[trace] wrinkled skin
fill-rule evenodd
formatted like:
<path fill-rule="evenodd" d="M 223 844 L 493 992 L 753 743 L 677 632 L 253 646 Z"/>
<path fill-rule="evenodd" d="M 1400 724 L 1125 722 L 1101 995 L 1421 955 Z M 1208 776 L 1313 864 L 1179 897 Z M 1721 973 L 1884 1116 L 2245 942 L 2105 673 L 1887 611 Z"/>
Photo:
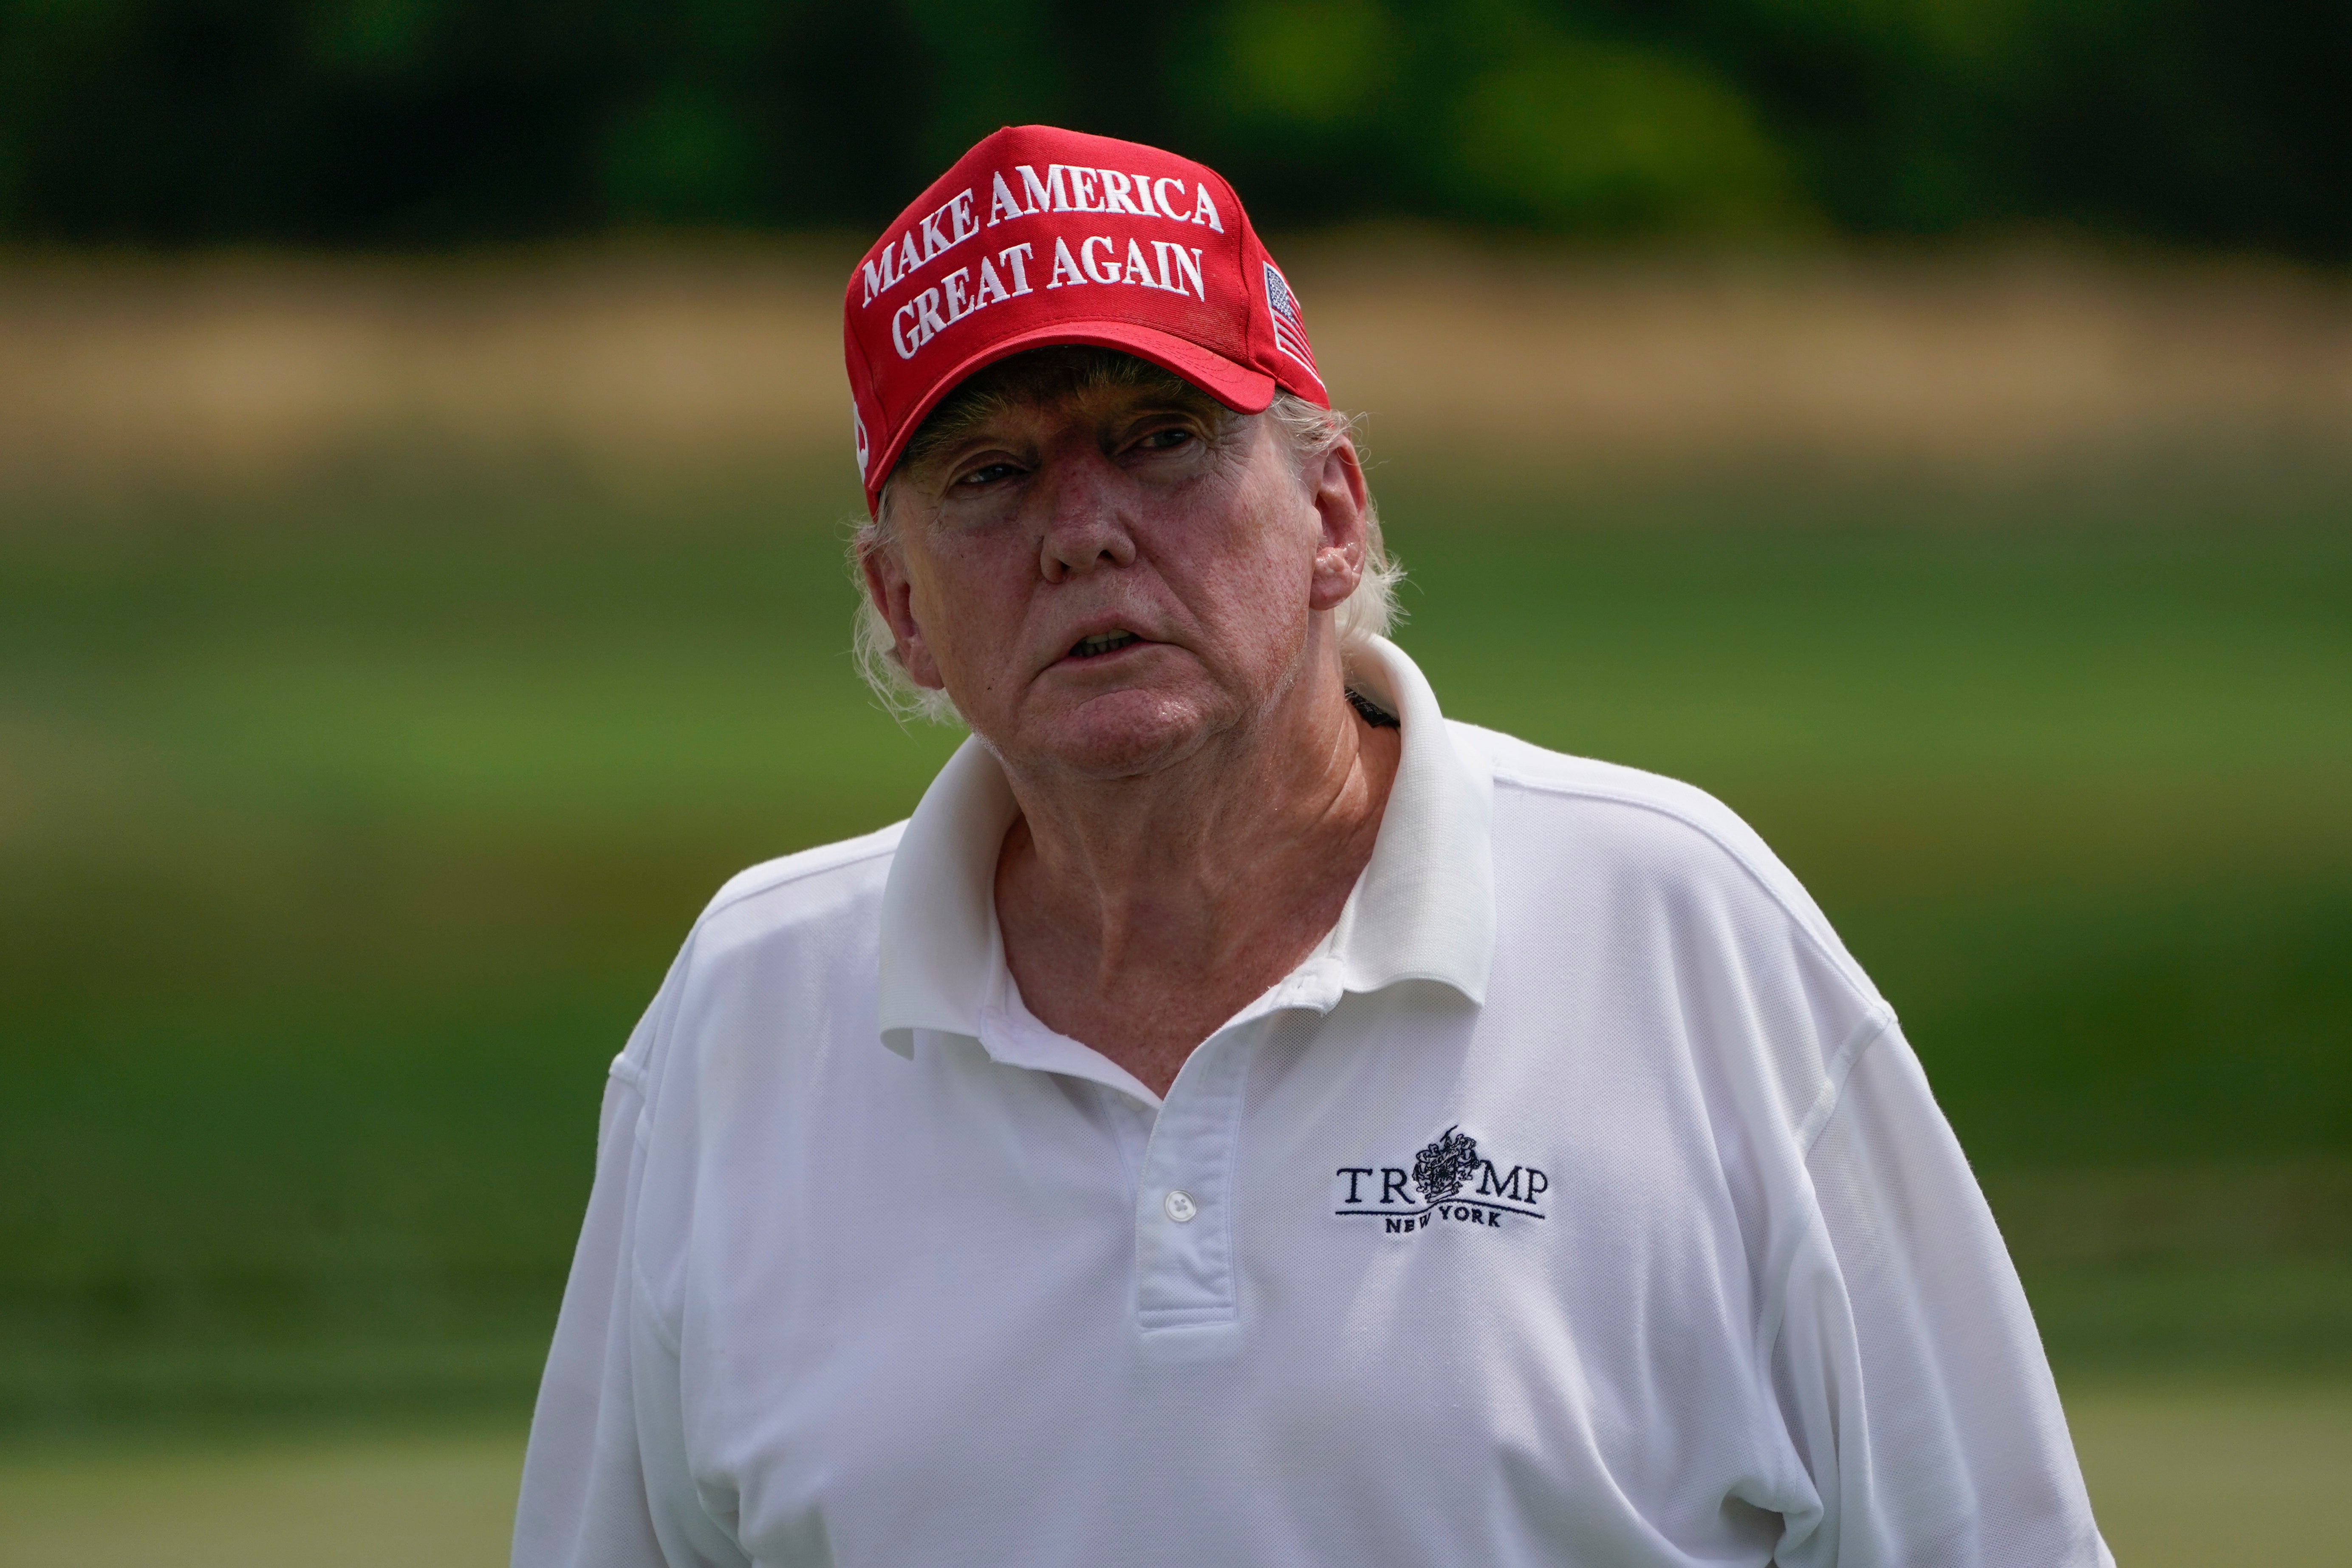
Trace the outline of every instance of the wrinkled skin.
<path fill-rule="evenodd" d="M 1360 581 L 1365 558 L 1366 490 L 1354 449 L 1346 443 L 1305 467 L 1270 418 L 1234 415 L 1193 390 L 1096 384 L 1017 399 L 893 474 L 888 500 L 891 538 L 863 560 L 867 587 L 891 627 L 899 658 L 919 685 L 944 689 L 1003 765 L 1022 810 L 1000 859 L 996 900 L 1009 963 L 1030 1010 L 1164 1093 L 1193 1046 L 1297 963 L 1331 927 L 1370 853 L 1397 757 L 1397 732 L 1366 727 L 1346 702 L 1333 611 Z M 1124 645 L 1090 655 L 1080 644 L 1108 636 Z"/>

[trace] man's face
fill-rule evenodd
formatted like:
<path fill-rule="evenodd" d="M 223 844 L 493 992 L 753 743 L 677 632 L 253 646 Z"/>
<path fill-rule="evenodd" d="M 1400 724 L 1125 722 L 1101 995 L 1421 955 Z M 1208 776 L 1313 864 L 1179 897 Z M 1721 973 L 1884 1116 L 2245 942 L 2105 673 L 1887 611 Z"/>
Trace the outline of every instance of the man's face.
<path fill-rule="evenodd" d="M 901 463 L 888 492 L 892 542 L 866 559 L 867 584 L 892 627 L 901 660 L 919 685 L 947 689 L 971 727 L 1009 760 L 1109 779 L 1153 772 L 1275 710 L 1332 637 L 1328 613 L 1354 590 L 1364 563 L 1364 490 L 1351 448 L 1344 447 L 1304 472 L 1279 426 L 1265 416 L 1235 416 L 1192 387 L 1078 383 L 997 404 L 932 449 Z"/>

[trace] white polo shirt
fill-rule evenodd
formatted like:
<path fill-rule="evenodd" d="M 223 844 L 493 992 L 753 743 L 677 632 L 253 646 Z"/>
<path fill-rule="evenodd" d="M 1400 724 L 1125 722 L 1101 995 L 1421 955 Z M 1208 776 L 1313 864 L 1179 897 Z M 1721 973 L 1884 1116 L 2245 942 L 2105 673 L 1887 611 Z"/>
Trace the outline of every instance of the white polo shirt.
<path fill-rule="evenodd" d="M 519 1568 L 669 1565 L 2086 1565 L 2107 1564 L 2028 1310 L 1987 1208 L 1892 1015 L 1789 873 L 1729 811 L 1693 788 L 1445 721 L 1418 668 L 1381 643 L 1351 675 L 1402 716 L 1402 758 L 1371 860 L 1326 942 L 1192 1053 L 1165 1099 L 1027 1011 L 1003 960 L 991 889 L 1013 798 L 990 752 L 968 742 L 901 826 L 766 864 L 730 881 L 699 920 L 607 1086 L 596 1181 L 538 1408 L 516 1530 Z"/>

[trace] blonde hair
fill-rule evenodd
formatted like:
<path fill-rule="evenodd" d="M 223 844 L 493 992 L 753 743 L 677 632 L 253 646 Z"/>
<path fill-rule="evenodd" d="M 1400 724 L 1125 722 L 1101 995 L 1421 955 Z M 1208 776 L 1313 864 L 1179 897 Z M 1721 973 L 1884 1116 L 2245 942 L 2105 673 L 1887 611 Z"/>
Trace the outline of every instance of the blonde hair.
<path fill-rule="evenodd" d="M 847 547 L 848 566 L 860 598 L 853 626 L 853 655 L 857 670 L 882 706 L 902 721 L 917 718 L 947 724 L 961 721 L 947 691 L 917 686 L 899 660 L 890 626 L 866 591 L 862 563 L 872 552 L 893 547 L 895 538 L 887 484 L 876 517 L 857 523 Z M 1385 548 L 1376 503 L 1367 495 L 1363 574 L 1354 592 L 1334 611 L 1343 657 L 1391 630 L 1400 615 L 1396 591 L 1405 574 Z M 932 413 L 909 443 L 899 463 L 914 460 L 1034 391 L 1034 377 L 977 377 Z M 1266 414 L 1281 430 L 1302 473 L 1355 434 L 1357 418 L 1278 390 Z M 1108 385 L 1150 385 L 1179 379 L 1148 362 L 1107 349 L 1041 350 L 1062 360 L 1054 382 L 1084 390 Z"/>

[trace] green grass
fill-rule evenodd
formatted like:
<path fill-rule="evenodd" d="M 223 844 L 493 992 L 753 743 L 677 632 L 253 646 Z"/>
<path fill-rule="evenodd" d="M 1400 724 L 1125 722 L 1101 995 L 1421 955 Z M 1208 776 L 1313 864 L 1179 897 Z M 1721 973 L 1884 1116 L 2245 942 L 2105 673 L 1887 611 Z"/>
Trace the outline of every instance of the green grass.
<path fill-rule="evenodd" d="M 331 1435 L 192 1447 L 175 1444 L 0 1452 L 0 1568 L 110 1568 L 125 1563 L 167 1562 L 178 1568 L 268 1568 L 330 1562 L 353 1568 L 425 1563 L 448 1568 L 504 1563 L 523 1441 L 512 1427 L 447 1434 Z M 2341 1530 L 2336 1499 L 2352 1460 L 2352 1392 L 2338 1383 L 2303 1388 L 2090 1384 L 2067 1389 L 2068 1415 L 2101 1528 L 2119 1560 L 2137 1568 L 2203 1568 L 2210 1563 L 2320 1563 L 2339 1556 Z"/>
<path fill-rule="evenodd" d="M 179 1445 L 0 1455 L 0 1568 L 109 1568 L 134 1563 L 171 1563 L 175 1568 L 301 1568 L 330 1563 L 347 1568 L 473 1568 L 506 1563 L 522 1451 L 522 1436 L 509 1427 L 484 1432 L 311 1436 L 298 1444 L 280 1438 L 198 1449 Z"/>
<path fill-rule="evenodd" d="M 520 1406 L 585 1194 L 601 1074 L 703 899 L 736 868 L 903 816 L 954 737 L 894 726 L 858 690 L 843 651 L 849 603 L 831 525 L 856 500 L 829 482 L 781 498 L 710 495 L 631 505 L 566 490 L 401 491 L 12 521 L 0 542 L 0 1423 L 42 1432 L 152 1418 Z M 1392 537 L 1415 574 L 1403 637 L 1457 716 L 1694 780 L 1748 816 L 1805 879 L 1895 1003 L 2012 1228 L 2062 1364 L 2236 1363 L 2249 1334 L 2291 1368 L 2345 1335 L 2352 1101 L 2352 492 L 2260 515 L 2259 499 L 1930 498 L 1766 488 L 1593 499 L 1428 479 L 1390 485 Z M 2279 1328 L 2215 1279 L 2256 1266 L 2294 1272 L 2302 1328 Z M 2220 1212 L 2161 1192 L 2191 1162 Z"/>
<path fill-rule="evenodd" d="M 2066 1390 L 2070 1424 L 2102 1531 L 2119 1563 L 2137 1568 L 2190 1568 L 2217 1563 L 2319 1564 L 2340 1558 L 2344 1543 L 2339 1499 L 2343 1476 L 2352 1472 L 2352 1394 L 2340 1383 L 2294 1388 L 2103 1386 L 2094 1384 Z"/>

